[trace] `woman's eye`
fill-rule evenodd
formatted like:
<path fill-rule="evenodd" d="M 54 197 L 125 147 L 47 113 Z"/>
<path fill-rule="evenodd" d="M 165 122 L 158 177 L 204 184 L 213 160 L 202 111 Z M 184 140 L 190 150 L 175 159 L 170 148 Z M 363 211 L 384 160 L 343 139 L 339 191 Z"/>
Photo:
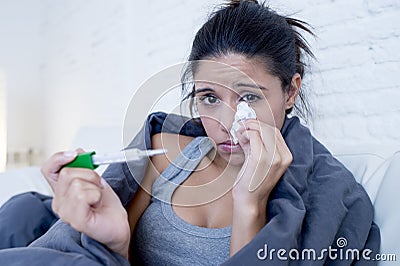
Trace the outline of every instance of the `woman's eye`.
<path fill-rule="evenodd" d="M 201 103 L 203 103 L 207 105 L 215 105 L 219 103 L 220 103 L 220 101 L 216 96 L 212 95 L 205 95 L 200 97 L 199 98 Z"/>
<path fill-rule="evenodd" d="M 260 99 L 261 98 L 257 95 L 253 94 L 247 94 L 243 96 L 243 98 L 242 96 L 240 100 L 243 101 L 248 102 L 246 103 L 251 103 L 256 101 Z"/>

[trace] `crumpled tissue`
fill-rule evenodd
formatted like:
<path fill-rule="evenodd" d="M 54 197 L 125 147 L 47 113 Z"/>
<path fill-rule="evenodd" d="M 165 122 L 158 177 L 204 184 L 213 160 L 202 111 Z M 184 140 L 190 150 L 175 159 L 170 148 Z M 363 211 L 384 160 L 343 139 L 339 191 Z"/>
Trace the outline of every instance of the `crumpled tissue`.
<path fill-rule="evenodd" d="M 237 112 L 236 112 L 232 126 L 230 130 L 230 133 L 232 137 L 234 144 L 238 144 L 238 139 L 236 133 L 236 132 L 240 127 L 240 120 L 252 119 L 256 119 L 256 114 L 254 110 L 245 102 L 240 102 L 237 106 Z"/>

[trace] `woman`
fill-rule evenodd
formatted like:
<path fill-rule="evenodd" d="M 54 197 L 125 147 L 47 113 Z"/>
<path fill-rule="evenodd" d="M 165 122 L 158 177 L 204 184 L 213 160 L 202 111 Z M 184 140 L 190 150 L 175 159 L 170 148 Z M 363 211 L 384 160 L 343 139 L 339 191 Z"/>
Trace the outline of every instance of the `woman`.
<path fill-rule="evenodd" d="M 137 264 L 181 264 L 262 263 L 265 259 L 277 262 L 292 260 L 302 263 L 327 263 L 338 259 L 327 254 L 324 249 L 337 247 L 336 238 L 345 237 L 351 247 L 358 251 L 368 248 L 377 251 L 379 244 L 379 231 L 372 221 L 373 211 L 369 198 L 347 170 L 295 119 L 287 116 L 296 106 L 296 98 L 304 99 L 301 87 L 305 66 L 304 57 L 312 54 L 298 30 L 312 33 L 303 22 L 279 15 L 256 1 L 232 1 L 214 13 L 198 32 L 194 40 L 187 71 L 183 80 L 194 78 L 194 85 L 188 96 L 192 100 L 200 122 L 198 127 L 204 129 L 206 136 L 189 136 L 162 132 L 151 137 L 151 148 L 167 148 L 167 155 L 153 157 L 147 167 L 139 188 L 129 198 L 129 206 L 124 207 L 120 199 L 107 182 L 93 171 L 85 169 L 61 167 L 75 158 L 76 152 L 54 154 L 43 166 L 42 171 L 54 190 L 53 209 L 63 221 L 90 238 L 100 242 L 110 250 Z M 256 112 L 256 118 L 242 120 L 237 131 L 238 143 L 233 142 L 231 129 L 237 107 L 243 101 Z M 317 256 L 305 258 L 299 256 L 304 249 L 314 249 Z M 284 251 L 274 255 L 271 249 Z"/>

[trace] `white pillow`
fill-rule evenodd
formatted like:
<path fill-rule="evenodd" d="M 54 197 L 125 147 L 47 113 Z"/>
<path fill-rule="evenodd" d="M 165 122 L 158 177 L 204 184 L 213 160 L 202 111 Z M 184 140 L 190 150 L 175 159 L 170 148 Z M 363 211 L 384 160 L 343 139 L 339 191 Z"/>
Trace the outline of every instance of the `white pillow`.
<path fill-rule="evenodd" d="M 24 167 L 26 168 L 15 169 L 11 169 L 0 173 L 0 206 L 4 204 L 8 199 L 17 194 L 22 193 L 29 191 L 36 191 L 43 194 L 48 195 L 52 195 L 52 191 L 49 185 L 45 179 L 42 175 L 40 171 L 40 167 Z"/>
<path fill-rule="evenodd" d="M 4 172 L 0 172 L 0 207 L 11 197 L 17 194 L 31 191 L 35 191 L 47 195 L 53 195 L 50 187 L 40 172 L 40 166 L 36 166 L 32 167 L 27 167 L 16 169 L 11 169 Z M 79 130 L 71 144 L 71 149 L 75 149 L 79 147 L 83 148 L 88 151 L 92 151 L 93 150 L 100 154 L 111 152 L 116 152 L 122 149 L 122 131 L 121 126 L 89 127 L 83 127 Z M 100 174 L 106 169 L 107 165 L 103 165 L 95 170 Z"/>

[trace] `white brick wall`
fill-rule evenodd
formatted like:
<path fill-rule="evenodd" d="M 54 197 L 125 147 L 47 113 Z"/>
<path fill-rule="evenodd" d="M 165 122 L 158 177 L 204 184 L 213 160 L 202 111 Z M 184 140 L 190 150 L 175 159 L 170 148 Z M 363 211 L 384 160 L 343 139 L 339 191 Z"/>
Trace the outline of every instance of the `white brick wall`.
<path fill-rule="evenodd" d="M 347 1 L 343 0 L 327 1 L 308 0 L 303 2 L 300 7 L 297 1 L 274 1 L 274 6 L 278 6 L 280 10 L 287 14 L 297 12 L 296 17 L 309 22 L 315 29 L 318 39 L 309 39 L 318 60 L 313 66 L 313 74 L 306 80 L 313 94 L 312 100 L 315 115 L 312 127 L 316 136 L 329 146 L 341 143 L 348 145 L 363 145 L 384 146 L 384 149 L 400 150 L 400 105 L 398 101 L 400 94 L 400 81 L 397 77 L 400 73 L 400 56 L 397 52 L 400 47 L 400 2 L 395 0 L 378 1 L 366 0 L 357 0 Z"/>
<path fill-rule="evenodd" d="M 270 5 L 284 14 L 291 14 L 310 23 L 318 36 L 316 40 L 308 38 L 318 61 L 313 64 L 313 74 L 306 81 L 311 93 L 314 110 L 314 119 L 310 125 L 318 138 L 325 143 L 333 145 L 340 143 L 347 145 L 378 145 L 388 146 L 393 150 L 400 149 L 400 105 L 398 101 L 400 94 L 400 53 L 397 52 L 400 47 L 400 1 L 338 0 L 334 1 L 314 0 L 303 1 L 300 6 L 298 1 L 275 1 Z M 186 47 L 188 40 L 192 38 L 191 34 L 199 27 L 208 13 L 207 8 L 221 1 L 179 1 L 183 5 L 170 5 L 163 1 L 152 1 L 152 5 L 142 4 L 149 13 L 156 12 L 158 16 L 149 16 L 145 22 L 149 28 L 142 28 L 141 36 L 147 36 L 151 41 L 150 47 L 142 46 L 146 62 L 152 61 L 155 67 L 162 65 L 165 57 L 165 63 L 172 63 L 180 58 L 182 51 L 188 51 Z M 170 45 L 179 48 L 171 52 Z M 146 17 L 147 12 L 141 13 Z"/>
<path fill-rule="evenodd" d="M 78 129 L 84 125 L 96 126 L 122 124 L 126 108 L 134 91 L 151 75 L 168 66 L 182 61 L 188 56 L 190 45 L 196 31 L 205 20 L 212 7 L 222 2 L 214 0 L 137 1 L 123 0 L 58 0 L 41 0 L 44 15 L 40 20 L 41 30 L 39 34 L 45 44 L 37 52 L 41 53 L 43 58 L 39 68 L 42 78 L 40 85 L 44 91 L 45 148 L 46 154 L 68 147 Z M 299 2 L 295 0 L 275 0 L 270 4 L 282 14 L 291 14 L 310 23 L 315 29 L 318 39 L 309 39 L 318 61 L 312 66 L 313 74 L 305 80 L 310 90 L 314 109 L 314 119 L 310 125 L 317 137 L 325 143 L 364 144 L 391 146 L 393 150 L 400 149 L 400 90 L 400 52 L 400 0 L 331 0 L 308 0 Z"/>
<path fill-rule="evenodd" d="M 83 126 L 112 125 L 117 125 L 122 123 L 127 101 L 131 96 L 130 78 L 131 70 L 131 62 L 127 56 L 130 49 L 128 17 L 129 9 L 128 1 L 114 0 L 83 1 L 79 0 L 55 1 L 43 1 L 45 17 L 43 19 L 43 33 L 44 45 L 42 70 L 43 78 L 43 86 L 45 90 L 45 98 L 46 144 L 45 149 L 47 155 L 59 149 L 65 149 L 69 147 L 79 128 Z"/>

